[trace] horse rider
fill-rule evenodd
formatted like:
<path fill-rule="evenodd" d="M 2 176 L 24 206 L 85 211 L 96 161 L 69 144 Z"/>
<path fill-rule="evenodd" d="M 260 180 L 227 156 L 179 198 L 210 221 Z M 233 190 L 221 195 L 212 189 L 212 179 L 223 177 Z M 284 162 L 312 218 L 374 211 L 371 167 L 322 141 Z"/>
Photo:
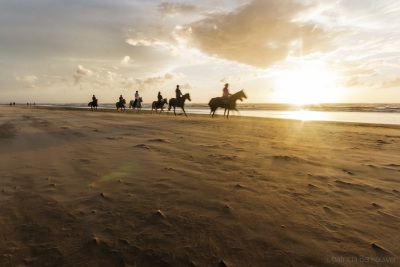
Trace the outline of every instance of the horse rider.
<path fill-rule="evenodd" d="M 157 104 L 160 108 L 161 106 L 162 100 L 163 98 L 160 92 L 159 91 L 157 96 L 158 102 L 158 104 Z"/>
<path fill-rule="evenodd" d="M 183 96 L 179 87 L 179 85 L 177 85 L 176 87 L 175 94 L 176 92 L 176 97 L 178 105 L 180 105 L 181 101 L 181 96 Z"/>
<path fill-rule="evenodd" d="M 123 98 L 121 94 L 119 98 L 119 103 L 122 108 L 123 105 Z"/>
<path fill-rule="evenodd" d="M 136 90 L 135 97 L 134 106 L 138 106 L 139 96 L 138 90 L 137 92 Z"/>
<path fill-rule="evenodd" d="M 96 105 L 97 103 L 97 97 L 96 99 L 95 95 L 92 96 L 92 101 L 93 105 Z"/>
<path fill-rule="evenodd" d="M 222 98 L 224 102 L 225 103 L 226 103 L 228 99 L 231 94 L 229 92 L 229 85 L 230 84 L 226 83 L 223 89 L 223 93 Z"/>

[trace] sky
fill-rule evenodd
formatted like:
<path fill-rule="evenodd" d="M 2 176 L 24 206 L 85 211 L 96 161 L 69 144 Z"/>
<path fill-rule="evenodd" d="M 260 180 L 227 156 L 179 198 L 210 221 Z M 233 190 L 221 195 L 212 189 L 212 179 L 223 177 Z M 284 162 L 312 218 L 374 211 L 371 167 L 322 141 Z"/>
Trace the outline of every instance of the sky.
<path fill-rule="evenodd" d="M 190 93 L 193 103 L 207 103 L 211 97 L 221 96 L 224 84 L 229 83 L 230 93 L 243 89 L 248 96 L 247 103 L 400 103 L 400 1 L 394 0 L 191 0 L 184 1 L 138 0 L 0 0 L 0 103 L 18 102 L 53 103 L 87 103 L 94 93 L 99 100 L 99 104 L 116 102 L 121 94 L 128 100 L 133 99 L 137 89 L 145 102 L 156 100 L 159 90 L 165 98 L 174 98 L 176 85 L 180 85 L 183 93 Z"/>

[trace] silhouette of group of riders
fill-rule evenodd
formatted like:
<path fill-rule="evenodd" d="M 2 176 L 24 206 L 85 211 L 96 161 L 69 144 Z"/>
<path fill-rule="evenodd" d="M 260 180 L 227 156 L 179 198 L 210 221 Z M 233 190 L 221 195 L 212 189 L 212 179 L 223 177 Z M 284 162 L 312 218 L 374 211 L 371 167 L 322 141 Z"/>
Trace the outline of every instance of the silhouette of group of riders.
<path fill-rule="evenodd" d="M 240 100 L 243 101 L 243 98 L 247 98 L 242 90 L 232 95 L 229 91 L 229 85 L 227 82 L 222 89 L 222 97 L 215 97 L 210 100 L 209 104 L 211 111 L 210 116 L 214 116 L 216 109 L 221 108 L 225 108 L 224 116 L 226 111 L 228 110 L 228 118 L 229 114 L 229 110 L 236 110 L 236 100 Z M 168 111 L 173 107 L 175 116 L 175 107 L 180 107 L 183 111 L 186 117 L 187 116 L 184 107 L 184 103 L 186 99 L 191 101 L 190 96 L 188 93 L 184 95 L 181 91 L 179 85 L 177 85 L 175 91 L 175 98 L 171 98 L 169 102 L 165 97 L 164 99 L 160 91 L 159 91 L 157 95 L 157 100 L 152 103 L 152 112 L 154 108 L 157 114 L 157 109 L 161 109 L 160 114 L 163 110 L 165 104 L 169 104 Z M 135 91 L 135 99 L 130 101 L 130 108 L 141 108 L 142 99 L 139 95 L 139 91 Z M 121 94 L 117 103 L 116 101 L 116 106 L 118 111 L 125 110 L 125 106 L 126 102 Z M 98 104 L 98 100 L 94 94 L 92 100 L 88 105 L 93 110 L 97 110 Z"/>

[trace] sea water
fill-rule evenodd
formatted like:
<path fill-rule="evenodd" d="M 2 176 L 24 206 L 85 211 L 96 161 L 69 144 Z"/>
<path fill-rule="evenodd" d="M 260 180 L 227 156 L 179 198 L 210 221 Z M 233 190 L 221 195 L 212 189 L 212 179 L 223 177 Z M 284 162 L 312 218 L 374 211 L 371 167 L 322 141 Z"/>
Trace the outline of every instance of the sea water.
<path fill-rule="evenodd" d="M 246 104 L 238 103 L 237 107 L 238 111 L 231 111 L 229 116 L 259 117 L 285 119 L 290 119 L 308 121 L 329 121 L 346 122 L 400 125 L 400 104 L 381 104 L 356 104 L 352 103 L 328 104 L 319 104 L 299 106 L 288 104 L 275 104 L 271 103 L 251 104 Z M 210 114 L 210 109 L 206 103 L 185 103 L 185 111 L 189 114 Z M 88 108 L 86 104 L 35 104 L 37 105 Z M 115 109 L 115 103 L 99 103 L 99 109 Z M 224 109 L 218 109 L 215 113 L 217 117 L 223 115 Z M 151 110 L 150 104 L 143 104 L 143 110 Z M 182 113 L 179 107 L 175 112 Z M 168 112 L 166 107 L 163 112 Z"/>

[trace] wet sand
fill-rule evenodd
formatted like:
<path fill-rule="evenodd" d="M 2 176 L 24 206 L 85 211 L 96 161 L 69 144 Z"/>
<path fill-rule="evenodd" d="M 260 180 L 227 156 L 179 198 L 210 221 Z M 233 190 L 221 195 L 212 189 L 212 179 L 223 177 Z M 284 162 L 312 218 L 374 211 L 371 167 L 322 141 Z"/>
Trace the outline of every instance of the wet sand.
<path fill-rule="evenodd" d="M 400 126 L 325 122 L 307 122 L 288 120 L 236 117 L 227 120 L 219 116 L 213 119 L 203 115 L 176 116 L 168 115 L 122 113 L 104 110 L 96 112 L 80 109 L 0 106 L 0 260 L 1 266 L 361 266 L 400 266 Z"/>

